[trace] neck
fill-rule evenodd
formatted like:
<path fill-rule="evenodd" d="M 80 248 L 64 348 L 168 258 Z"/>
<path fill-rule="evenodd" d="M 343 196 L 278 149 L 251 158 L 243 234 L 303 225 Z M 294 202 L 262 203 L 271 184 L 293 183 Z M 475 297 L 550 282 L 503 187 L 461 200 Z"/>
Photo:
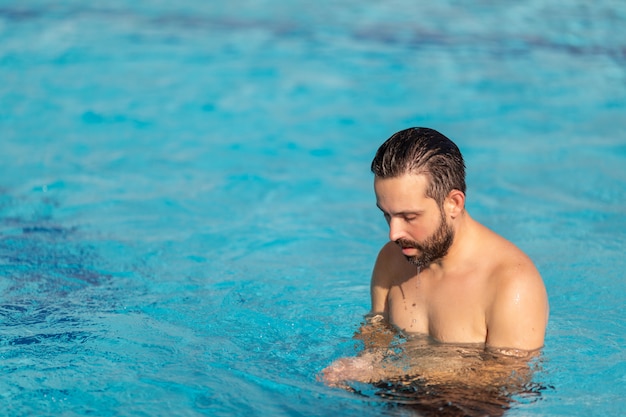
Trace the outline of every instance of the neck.
<path fill-rule="evenodd" d="M 453 241 L 445 256 L 432 264 L 431 266 L 444 271 L 447 269 L 458 266 L 460 262 L 464 262 L 464 260 L 467 256 L 469 239 L 467 239 L 468 234 L 471 233 L 472 225 L 474 221 L 466 211 L 463 211 L 462 214 L 455 219 L 453 221 L 454 236 Z"/>

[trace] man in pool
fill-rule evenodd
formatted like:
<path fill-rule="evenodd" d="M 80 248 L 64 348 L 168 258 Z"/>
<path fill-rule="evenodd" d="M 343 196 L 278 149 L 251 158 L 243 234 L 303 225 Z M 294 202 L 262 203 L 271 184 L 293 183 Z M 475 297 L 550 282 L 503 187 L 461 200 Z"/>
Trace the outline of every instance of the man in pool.
<path fill-rule="evenodd" d="M 464 160 L 457 146 L 445 136 L 434 130 L 426 128 L 411 128 L 396 133 L 379 148 L 371 165 L 377 204 L 389 226 L 389 241 L 380 251 L 373 270 L 371 285 L 371 311 L 368 315 L 368 323 L 386 323 L 406 334 L 425 335 L 436 342 L 458 344 L 483 344 L 486 348 L 521 354 L 536 351 L 543 346 L 549 310 L 546 291 L 541 277 L 531 260 L 513 244 L 473 219 L 465 208 L 466 189 Z M 323 371 L 323 379 L 333 386 L 352 380 L 370 382 L 382 380 L 391 370 L 378 368 L 380 356 L 364 354 L 357 358 L 340 359 Z M 361 337 L 370 331 L 367 323 L 361 331 Z"/>

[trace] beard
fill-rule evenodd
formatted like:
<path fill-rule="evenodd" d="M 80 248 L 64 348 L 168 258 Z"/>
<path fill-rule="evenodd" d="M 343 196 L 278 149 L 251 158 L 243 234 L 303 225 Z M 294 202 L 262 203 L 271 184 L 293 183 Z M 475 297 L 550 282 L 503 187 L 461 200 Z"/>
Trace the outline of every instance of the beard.
<path fill-rule="evenodd" d="M 410 263 L 417 266 L 421 270 L 426 268 L 434 262 L 443 258 L 447 253 L 454 240 L 454 231 L 442 215 L 441 224 L 434 234 L 421 243 L 404 239 L 400 239 L 395 242 L 400 246 L 405 247 L 414 248 L 422 253 L 412 256 L 405 256 Z"/>

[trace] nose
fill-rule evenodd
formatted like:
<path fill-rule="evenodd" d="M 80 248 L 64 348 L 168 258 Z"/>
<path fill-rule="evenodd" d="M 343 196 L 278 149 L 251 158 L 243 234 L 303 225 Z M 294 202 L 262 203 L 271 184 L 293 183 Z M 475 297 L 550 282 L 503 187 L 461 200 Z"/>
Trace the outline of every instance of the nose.
<path fill-rule="evenodd" d="M 389 239 L 394 242 L 404 237 L 404 230 L 401 225 L 401 223 L 399 219 L 391 218 L 389 221 Z"/>

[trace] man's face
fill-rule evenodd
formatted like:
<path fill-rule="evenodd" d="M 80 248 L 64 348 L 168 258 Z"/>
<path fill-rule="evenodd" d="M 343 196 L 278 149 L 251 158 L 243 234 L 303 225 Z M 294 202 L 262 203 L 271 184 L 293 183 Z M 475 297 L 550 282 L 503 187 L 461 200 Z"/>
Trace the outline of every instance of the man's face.
<path fill-rule="evenodd" d="M 377 177 L 374 183 L 378 206 L 383 213 L 389 225 L 389 238 L 400 246 L 404 255 L 408 261 L 422 269 L 445 256 L 454 239 L 454 230 L 448 223 L 443 212 L 435 200 L 426 196 L 428 181 L 426 175 L 406 174 L 399 177 L 382 179 Z"/>
<path fill-rule="evenodd" d="M 395 241 L 403 249 L 403 253 L 405 248 L 415 249 L 421 253 L 414 255 L 405 255 L 408 261 L 421 269 L 427 268 L 431 264 L 443 258 L 447 253 L 454 239 L 454 231 L 442 215 L 439 228 L 433 234 L 424 241 L 420 242 L 402 239 Z"/>

